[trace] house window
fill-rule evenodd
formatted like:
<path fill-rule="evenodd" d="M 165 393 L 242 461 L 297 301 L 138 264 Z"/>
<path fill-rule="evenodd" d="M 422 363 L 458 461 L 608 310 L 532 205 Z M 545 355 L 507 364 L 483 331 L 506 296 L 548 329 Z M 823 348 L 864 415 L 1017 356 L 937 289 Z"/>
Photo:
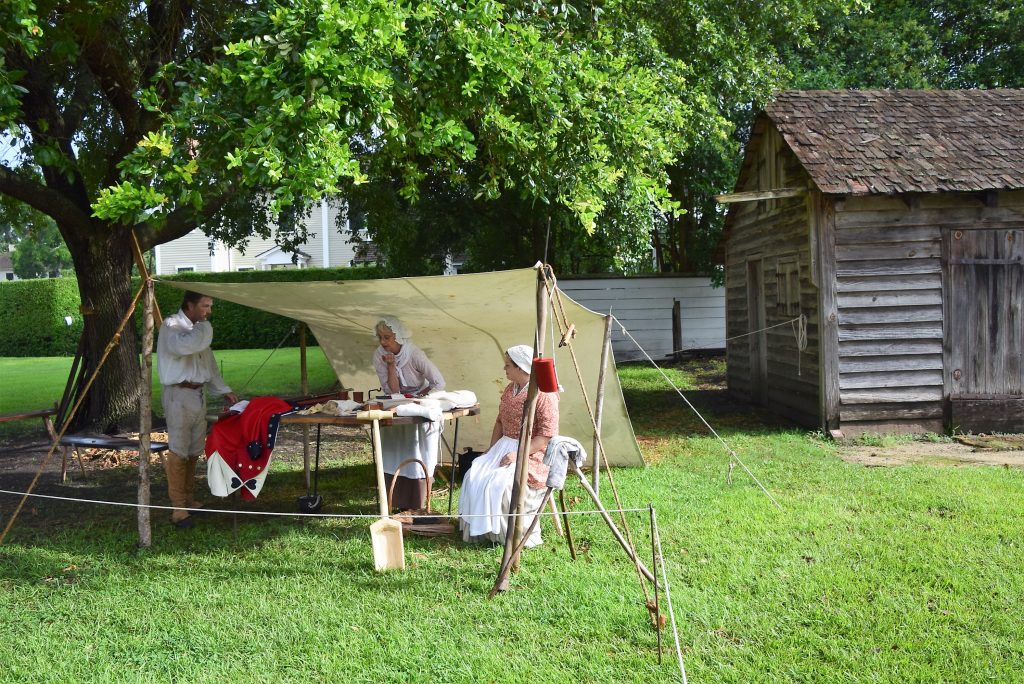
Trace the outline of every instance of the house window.
<path fill-rule="evenodd" d="M 11 281 L 15 280 L 14 279 L 14 273 L 12 272 L 6 272 L 5 275 L 6 280 Z"/>
<path fill-rule="evenodd" d="M 255 271 L 254 267 L 250 266 L 245 266 L 247 267 L 240 267 L 237 269 L 239 273 L 240 272 Z"/>
<path fill-rule="evenodd" d="M 779 258 L 776 267 L 777 299 L 776 305 L 778 314 L 788 316 L 800 316 L 800 273 L 799 260 L 797 256 L 793 255 Z"/>
<path fill-rule="evenodd" d="M 176 273 L 195 272 L 195 266 L 176 266 Z"/>

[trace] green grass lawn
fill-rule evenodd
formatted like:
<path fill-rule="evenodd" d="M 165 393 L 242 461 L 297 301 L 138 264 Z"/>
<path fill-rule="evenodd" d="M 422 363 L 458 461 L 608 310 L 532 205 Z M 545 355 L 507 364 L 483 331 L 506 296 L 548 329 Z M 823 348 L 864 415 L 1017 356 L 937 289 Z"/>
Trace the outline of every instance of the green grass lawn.
<path fill-rule="evenodd" d="M 186 534 L 171 529 L 162 511 L 154 513 L 154 547 L 136 551 L 135 516 L 132 510 L 37 500 L 24 512 L 0 554 L 0 682 L 534 682 L 643 682 L 680 680 L 671 651 L 659 665 L 636 574 L 597 517 L 572 518 L 580 557 L 571 562 L 565 543 L 545 526 L 545 545 L 527 552 L 509 593 L 487 600 L 501 550 L 442 538 L 406 538 L 407 571 L 379 575 L 373 572 L 366 520 L 263 518 L 213 516 Z M 712 361 L 674 376 L 783 507 L 777 510 L 738 468 L 726 484 L 728 457 L 655 372 L 629 366 L 619 372 L 649 467 L 615 472 L 626 506 L 655 505 L 690 682 L 1016 682 L 1024 669 L 1024 571 L 1024 472 L 992 467 L 865 468 L 838 460 L 833 445 L 795 428 L 773 427 L 767 416 L 731 405 L 707 386 L 721 367 Z M 373 472 L 363 456 L 327 462 L 321 482 L 330 512 L 373 512 Z M 253 510 L 291 511 L 303 485 L 294 460 L 281 459 Z M 49 488 L 70 496 L 109 495 L 134 500 L 132 471 L 105 472 L 97 483 Z M 630 517 L 644 559 L 651 556 L 647 516 Z M 577 511 L 592 508 L 577 482 L 565 492 Z M 5 521 L 15 501 L 0 495 L 0 513 Z M 154 501 L 165 502 L 160 478 L 154 484 Z"/>
<path fill-rule="evenodd" d="M 51 407 L 63 394 L 72 362 L 72 358 L 62 357 L 20 358 L 0 356 L 0 414 L 18 413 Z M 238 393 L 250 397 L 277 393 L 286 396 L 299 395 L 299 348 L 281 348 L 274 352 L 270 350 L 223 350 L 215 353 L 225 380 Z M 307 373 L 310 390 L 314 392 L 327 389 L 337 381 L 334 373 L 319 347 L 309 347 L 307 351 Z M 29 431 L 41 431 L 41 423 L 37 420 L 0 424 L 0 436 L 20 436 Z M 162 415 L 160 400 L 161 388 L 156 372 L 156 357 L 153 359 L 153 405 L 155 413 Z"/>

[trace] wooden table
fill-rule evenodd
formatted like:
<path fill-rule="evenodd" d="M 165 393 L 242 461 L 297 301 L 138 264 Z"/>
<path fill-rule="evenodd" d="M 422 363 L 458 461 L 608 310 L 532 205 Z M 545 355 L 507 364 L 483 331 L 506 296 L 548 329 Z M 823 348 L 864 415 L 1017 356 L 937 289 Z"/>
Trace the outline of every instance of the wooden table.
<path fill-rule="evenodd" d="M 317 413 L 308 415 L 290 414 L 281 416 L 280 424 L 317 425 L 313 496 L 318 496 L 318 481 L 321 429 L 322 425 L 355 426 L 363 426 L 371 424 L 371 420 L 351 415 L 337 416 Z M 442 420 L 455 422 L 455 430 L 450 450 L 452 458 L 452 471 L 449 480 L 449 515 L 451 511 L 451 497 L 453 489 L 459 422 L 460 418 L 480 415 L 480 408 L 478 404 L 471 407 L 454 409 L 449 411 L 442 412 Z M 407 425 L 416 425 L 429 422 L 429 419 L 418 416 L 395 416 L 391 418 L 385 418 L 378 421 L 380 426 Z M 381 462 L 381 455 L 375 447 L 373 456 L 376 462 Z M 306 474 L 306 482 L 309 483 L 309 464 L 307 460 L 304 465 Z M 307 497 L 311 493 L 307 486 Z"/>

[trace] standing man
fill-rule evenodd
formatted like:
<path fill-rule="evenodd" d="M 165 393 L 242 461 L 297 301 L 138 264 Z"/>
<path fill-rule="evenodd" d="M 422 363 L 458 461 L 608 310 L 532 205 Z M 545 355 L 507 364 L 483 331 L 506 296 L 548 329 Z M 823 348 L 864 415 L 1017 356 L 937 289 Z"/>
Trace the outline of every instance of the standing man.
<path fill-rule="evenodd" d="M 204 387 L 208 387 L 212 395 L 223 395 L 231 405 L 237 402 L 236 396 L 222 378 L 210 348 L 213 336 L 212 325 L 206 320 L 212 311 L 213 298 L 186 290 L 180 311 L 164 319 L 160 329 L 157 347 L 158 373 L 163 388 L 162 402 L 167 423 L 169 447 L 164 457 L 169 497 L 174 510 L 171 517 L 172 524 L 181 529 L 191 528 L 194 522 L 186 508 L 199 509 L 201 505 L 195 498 L 195 470 L 199 456 L 204 451 L 207 428 Z"/>

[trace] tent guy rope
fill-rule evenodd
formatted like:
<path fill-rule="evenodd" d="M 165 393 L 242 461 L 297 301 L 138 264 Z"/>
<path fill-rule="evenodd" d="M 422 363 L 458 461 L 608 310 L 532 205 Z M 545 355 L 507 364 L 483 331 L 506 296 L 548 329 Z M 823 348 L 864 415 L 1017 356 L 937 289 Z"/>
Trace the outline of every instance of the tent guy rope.
<path fill-rule="evenodd" d="M 739 464 L 742 468 L 761 489 L 771 502 L 781 511 L 783 507 L 775 499 L 764 485 L 739 457 L 729 444 L 696 408 L 662 368 L 654 360 L 619 320 L 615 317 L 615 322 L 640 350 L 654 368 L 676 392 L 690 409 L 721 443 L 729 457 Z M 730 473 L 733 465 L 729 463 Z"/>

